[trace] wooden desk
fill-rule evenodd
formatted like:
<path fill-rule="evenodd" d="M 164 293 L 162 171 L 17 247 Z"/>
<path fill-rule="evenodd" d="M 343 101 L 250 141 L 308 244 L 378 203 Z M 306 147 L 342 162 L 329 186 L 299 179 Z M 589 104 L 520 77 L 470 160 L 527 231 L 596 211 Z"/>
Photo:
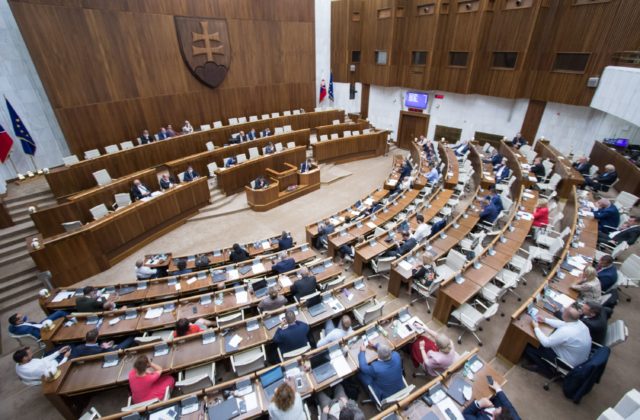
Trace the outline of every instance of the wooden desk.
<path fill-rule="evenodd" d="M 121 210 L 85 225 L 79 230 L 47 238 L 38 250 L 30 249 L 30 255 L 40 271 L 51 271 L 53 286 L 67 286 L 105 270 L 124 258 L 146 243 L 165 233 L 209 203 L 210 194 L 206 178 L 198 180 L 178 186 L 148 201 L 139 201 Z"/>
<path fill-rule="evenodd" d="M 554 171 L 559 174 L 562 178 L 557 188 L 558 196 L 565 199 L 568 198 L 574 186 L 579 186 L 584 184 L 584 178 L 576 169 L 572 167 L 569 159 L 548 143 L 542 141 L 538 141 L 535 147 L 535 151 L 544 159 L 548 159 L 554 162 Z M 640 170 L 636 172 L 640 175 Z M 607 163 L 611 162 L 609 159 Z"/>
<path fill-rule="evenodd" d="M 621 154 L 599 141 L 595 141 L 589 159 L 589 163 L 597 165 L 601 171 L 606 164 L 614 164 L 619 180 L 615 187 L 617 191 L 625 191 L 640 197 L 640 168 L 633 163 Z"/>
<path fill-rule="evenodd" d="M 320 188 L 320 170 L 316 169 L 303 173 L 299 172 L 298 168 L 288 163 L 284 164 L 285 169 L 279 172 L 271 168 L 266 169 L 267 173 L 271 179 L 271 183 L 267 188 L 256 190 L 249 186 L 245 186 L 247 201 L 252 210 L 261 212 L 269 210 Z M 295 189 L 289 189 L 295 185 Z"/>
<path fill-rule="evenodd" d="M 4 201 L 0 200 L 0 228 L 6 228 L 14 225 L 14 223 L 5 205 Z"/>
<path fill-rule="evenodd" d="M 55 197 L 60 198 L 92 187 L 96 184 L 91 173 L 101 169 L 106 169 L 112 177 L 118 178 L 143 169 L 151 168 L 182 157 L 199 153 L 206 150 L 206 143 L 212 141 L 216 146 L 220 147 L 227 143 L 232 134 L 242 130 L 246 132 L 253 128 L 260 130 L 264 128 L 291 125 L 293 130 L 309 128 L 330 124 L 334 120 L 344 121 L 344 112 L 340 110 L 328 110 L 274 118 L 197 132 L 147 144 L 110 154 L 106 154 L 94 159 L 85 160 L 67 167 L 65 166 L 54 168 L 45 176 Z"/>
<path fill-rule="evenodd" d="M 249 182 L 266 173 L 267 168 L 281 167 L 286 162 L 295 165 L 296 167 L 306 159 L 306 147 L 302 146 L 297 147 L 252 159 L 229 168 L 222 168 L 216 171 L 216 175 L 218 180 L 218 186 L 225 195 L 230 195 L 243 189 Z"/>
<path fill-rule="evenodd" d="M 342 137 L 338 139 L 321 141 L 312 145 L 314 159 L 320 163 L 328 162 L 341 163 L 361 159 L 385 155 L 387 148 L 386 140 L 388 135 L 388 131 L 378 131 L 373 133 L 356 135 L 357 136 Z"/>
<path fill-rule="evenodd" d="M 367 121 L 359 119 L 357 122 L 348 122 L 337 124 L 332 124 L 320 126 L 317 126 L 316 129 L 318 140 L 320 140 L 320 136 L 325 135 L 329 136 L 332 134 L 338 134 L 342 135 L 344 131 L 361 131 L 365 129 L 371 127 Z"/>

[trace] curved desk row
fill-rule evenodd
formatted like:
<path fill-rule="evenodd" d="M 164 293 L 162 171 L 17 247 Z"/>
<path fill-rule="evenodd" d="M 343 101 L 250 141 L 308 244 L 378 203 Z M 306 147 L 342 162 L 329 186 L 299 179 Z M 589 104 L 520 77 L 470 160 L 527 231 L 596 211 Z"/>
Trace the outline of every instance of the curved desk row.
<path fill-rule="evenodd" d="M 216 146 L 220 147 L 227 143 L 231 135 L 242 130 L 247 132 L 252 128 L 259 130 L 268 127 L 291 125 L 293 130 L 297 130 L 330 124 L 334 120 L 344 121 L 344 112 L 340 110 L 328 110 L 274 118 L 197 132 L 139 146 L 76 163 L 69 166 L 55 168 L 45 175 L 52 192 L 58 198 L 63 197 L 96 186 L 92 173 L 105 168 L 112 177 L 122 177 L 131 173 L 160 165 L 173 160 L 189 155 L 196 154 L 206 149 L 206 143 L 212 141 Z"/>
<path fill-rule="evenodd" d="M 78 230 L 50 237 L 43 240 L 41 236 L 39 249 L 31 248 L 31 238 L 27 239 L 31 257 L 40 271 L 51 271 L 53 284 L 57 286 L 70 285 L 107 269 L 146 243 L 156 238 L 197 212 L 199 208 L 209 204 L 210 194 L 206 178 L 202 178 L 189 183 L 179 185 L 149 200 L 139 201 L 95 221 L 88 223 Z"/>
<path fill-rule="evenodd" d="M 354 135 L 356 136 L 341 137 L 337 139 L 320 141 L 316 143 L 312 144 L 314 158 L 320 163 L 327 162 L 342 163 L 350 161 L 384 155 L 387 150 L 387 141 L 388 131 L 379 131 L 373 133 Z"/>
<path fill-rule="evenodd" d="M 572 167 L 570 160 L 567 158 L 550 144 L 547 140 L 541 140 L 536 143 L 535 152 L 544 159 L 548 159 L 554 163 L 553 169 L 555 173 L 559 174 L 562 178 L 557 188 L 558 196 L 564 199 L 568 198 L 574 186 L 580 186 L 584 184 L 584 178 L 576 169 Z"/>

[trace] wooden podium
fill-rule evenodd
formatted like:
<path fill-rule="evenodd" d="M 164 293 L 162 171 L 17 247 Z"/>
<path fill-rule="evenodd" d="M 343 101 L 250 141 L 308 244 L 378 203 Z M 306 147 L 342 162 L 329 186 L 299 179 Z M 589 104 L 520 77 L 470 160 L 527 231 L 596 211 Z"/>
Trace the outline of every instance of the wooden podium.
<path fill-rule="evenodd" d="M 263 212 L 269 210 L 303 195 L 320 188 L 320 170 L 316 168 L 310 171 L 303 173 L 299 172 L 296 166 L 290 164 L 285 162 L 278 170 L 267 168 L 266 171 L 271 183 L 267 188 L 261 189 L 254 189 L 249 186 L 245 187 L 248 205 L 255 211 Z"/>

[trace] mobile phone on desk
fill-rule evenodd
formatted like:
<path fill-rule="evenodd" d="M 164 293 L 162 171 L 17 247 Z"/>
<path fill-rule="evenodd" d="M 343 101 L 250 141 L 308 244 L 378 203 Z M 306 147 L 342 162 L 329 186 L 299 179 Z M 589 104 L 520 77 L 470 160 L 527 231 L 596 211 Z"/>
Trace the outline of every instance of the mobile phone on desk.
<path fill-rule="evenodd" d="M 299 376 L 297 377 L 296 378 L 296 386 L 299 390 L 300 389 L 303 387 L 303 382 L 301 377 Z"/>
<path fill-rule="evenodd" d="M 494 384 L 494 380 L 492 376 L 491 375 L 487 375 L 487 381 L 489 385 L 493 385 Z"/>

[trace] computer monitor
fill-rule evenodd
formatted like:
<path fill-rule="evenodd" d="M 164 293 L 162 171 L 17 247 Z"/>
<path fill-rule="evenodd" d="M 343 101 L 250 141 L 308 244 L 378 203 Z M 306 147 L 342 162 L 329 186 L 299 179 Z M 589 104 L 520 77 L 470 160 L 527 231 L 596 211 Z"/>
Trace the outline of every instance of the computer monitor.
<path fill-rule="evenodd" d="M 312 369 L 320 366 L 330 361 L 329 352 L 328 350 L 324 350 L 310 357 L 309 361 L 311 365 Z"/>
<path fill-rule="evenodd" d="M 259 376 L 259 379 L 263 387 L 265 388 L 279 380 L 283 378 L 282 367 L 278 366 L 266 372 Z"/>
<path fill-rule="evenodd" d="M 418 92 L 407 92 L 405 99 L 405 106 L 408 108 L 412 108 L 419 109 L 423 110 L 427 108 L 428 97 L 428 93 Z"/>

